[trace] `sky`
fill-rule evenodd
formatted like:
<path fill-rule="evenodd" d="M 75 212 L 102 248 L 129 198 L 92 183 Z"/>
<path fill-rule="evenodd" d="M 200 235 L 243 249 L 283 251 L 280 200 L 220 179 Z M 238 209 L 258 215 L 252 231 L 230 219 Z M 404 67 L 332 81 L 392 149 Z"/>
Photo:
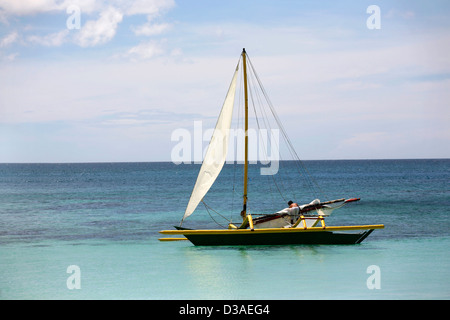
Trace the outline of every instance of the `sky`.
<path fill-rule="evenodd" d="M 450 1 L 372 1 L 198 0 L 0 0 L 0 163 L 171 161 L 171 151 L 177 143 L 171 140 L 172 132 L 181 128 L 192 132 L 195 120 L 211 124 L 218 115 L 241 51 L 245 47 L 301 159 L 361 159 L 450 158 Z M 380 14 L 368 9 L 372 4 L 378 7 Z"/>

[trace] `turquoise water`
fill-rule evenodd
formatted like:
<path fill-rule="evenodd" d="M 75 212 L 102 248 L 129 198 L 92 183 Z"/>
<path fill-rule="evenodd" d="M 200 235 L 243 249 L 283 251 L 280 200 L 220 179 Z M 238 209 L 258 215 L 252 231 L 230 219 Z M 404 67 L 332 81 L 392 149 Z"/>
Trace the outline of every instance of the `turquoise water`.
<path fill-rule="evenodd" d="M 328 225 L 384 223 L 384 230 L 375 230 L 361 245 L 335 246 L 196 247 L 188 242 L 159 242 L 159 230 L 171 228 L 179 223 L 196 177 L 198 166 L 163 163 L 45 164 L 0 164 L 0 299 L 302 299 L 450 299 L 450 218 L 450 160 L 365 160 L 361 161 L 305 161 L 308 170 L 328 198 L 361 197 L 361 201 L 336 211 L 327 221 Z M 205 201 L 233 219 L 239 219 L 230 213 L 241 205 L 239 195 L 226 198 L 227 188 L 217 185 Z M 251 180 L 252 189 L 251 208 L 261 204 L 272 210 L 284 206 L 284 199 L 274 203 L 263 189 L 267 182 L 256 177 Z M 187 226 L 197 227 L 202 226 L 217 227 L 203 207 L 186 221 Z M 79 267 L 79 289 L 68 289 L 67 279 L 73 275 L 66 270 L 72 264 Z M 234 166 L 227 166 L 217 183 L 230 186 L 236 179 Z M 298 202 L 310 202 L 311 196 L 304 191 L 287 196 Z M 377 266 L 378 272 L 368 271 L 369 266 Z M 370 289 L 372 283 L 378 286 Z"/>

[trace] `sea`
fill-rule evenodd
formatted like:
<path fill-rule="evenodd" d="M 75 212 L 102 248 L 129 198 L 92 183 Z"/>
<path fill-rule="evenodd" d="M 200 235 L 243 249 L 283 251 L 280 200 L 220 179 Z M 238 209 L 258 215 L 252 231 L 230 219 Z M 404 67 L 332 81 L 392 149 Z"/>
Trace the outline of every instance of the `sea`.
<path fill-rule="evenodd" d="M 317 194 L 320 199 L 361 198 L 335 211 L 326 220 L 327 225 L 385 224 L 385 228 L 376 230 L 359 245 L 224 246 L 218 247 L 195 246 L 188 241 L 162 242 L 159 231 L 179 226 L 196 179 L 200 164 L 176 164 L 169 162 L 127 163 L 78 163 L 0 164 L 0 299 L 5 300 L 130 300 L 407 300 L 446 300 L 450 298 L 450 159 L 420 159 L 416 160 L 339 160 L 303 161 L 311 186 L 319 192 L 310 196 L 300 179 L 294 178 L 295 168 L 291 167 L 287 179 L 277 182 L 269 175 L 249 179 L 249 209 L 251 213 L 272 212 L 283 209 L 289 199 L 302 204 L 311 202 Z M 236 173 L 241 171 L 240 165 L 226 164 L 216 183 L 194 213 L 184 221 L 183 226 L 197 228 L 219 228 L 231 221 L 238 224 L 242 205 L 241 180 Z M 291 184 L 292 194 L 281 193 L 282 183 Z M 258 175 L 259 165 L 251 165 L 250 170 Z"/>

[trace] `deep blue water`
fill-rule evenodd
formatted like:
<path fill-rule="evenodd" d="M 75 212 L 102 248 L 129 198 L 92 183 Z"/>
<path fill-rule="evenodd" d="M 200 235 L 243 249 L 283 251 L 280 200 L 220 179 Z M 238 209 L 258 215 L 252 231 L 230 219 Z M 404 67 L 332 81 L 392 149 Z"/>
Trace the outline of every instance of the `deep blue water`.
<path fill-rule="evenodd" d="M 60 299 L 110 298 L 115 299 L 299 299 L 300 290 L 309 292 L 309 298 L 345 299 L 350 298 L 375 299 L 429 298 L 450 299 L 449 245 L 450 241 L 450 159 L 430 160 L 375 160 L 303 161 L 311 181 L 298 176 L 293 162 L 282 162 L 277 177 L 259 175 L 259 166 L 250 166 L 249 207 L 252 212 L 271 212 L 284 208 L 288 199 L 305 204 L 318 196 L 321 200 L 360 197 L 361 201 L 350 204 L 334 212 L 327 220 L 327 225 L 366 224 L 384 224 L 386 229 L 374 231 L 360 246 L 301 246 L 250 248 L 208 248 L 194 247 L 188 242 L 159 243 L 159 231 L 179 224 L 196 178 L 199 165 L 157 163 L 0 164 L 0 298 L 5 299 Z M 242 204 L 241 167 L 227 164 L 218 180 L 205 198 L 205 202 L 226 217 L 238 222 Z M 196 212 L 185 221 L 186 226 L 218 228 L 201 203 Z M 382 289 L 369 290 L 366 285 L 366 267 L 375 264 L 382 269 Z M 68 265 L 78 265 L 82 273 L 82 288 L 70 291 L 66 286 Z M 326 276 L 292 280 L 291 273 L 298 269 L 319 271 Z M 285 269 L 276 280 L 272 278 L 261 284 L 257 275 L 273 267 Z M 252 286 L 242 276 L 242 271 L 253 276 Z M 227 224 L 218 216 L 213 216 L 218 224 Z"/>

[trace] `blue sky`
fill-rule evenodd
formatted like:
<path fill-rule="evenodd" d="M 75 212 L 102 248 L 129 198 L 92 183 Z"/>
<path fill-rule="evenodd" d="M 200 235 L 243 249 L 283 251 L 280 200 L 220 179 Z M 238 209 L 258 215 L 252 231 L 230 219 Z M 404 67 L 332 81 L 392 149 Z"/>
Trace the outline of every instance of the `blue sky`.
<path fill-rule="evenodd" d="M 246 48 L 301 158 L 314 159 L 450 158 L 450 26 L 448 1 L 297 1 L 115 0 L 106 1 L 84 0 L 0 0 L 0 162 L 170 161 L 171 150 L 176 143 L 171 141 L 171 133 L 178 128 L 193 130 L 194 121 L 203 120 L 210 124 L 218 114 L 242 48 Z M 368 30 L 366 22 L 370 15 L 366 11 L 369 5 L 377 5 L 381 11 L 380 29 Z M 80 8 L 80 29 L 69 29 L 66 23 L 71 14 L 66 11 L 70 5 Z"/>

